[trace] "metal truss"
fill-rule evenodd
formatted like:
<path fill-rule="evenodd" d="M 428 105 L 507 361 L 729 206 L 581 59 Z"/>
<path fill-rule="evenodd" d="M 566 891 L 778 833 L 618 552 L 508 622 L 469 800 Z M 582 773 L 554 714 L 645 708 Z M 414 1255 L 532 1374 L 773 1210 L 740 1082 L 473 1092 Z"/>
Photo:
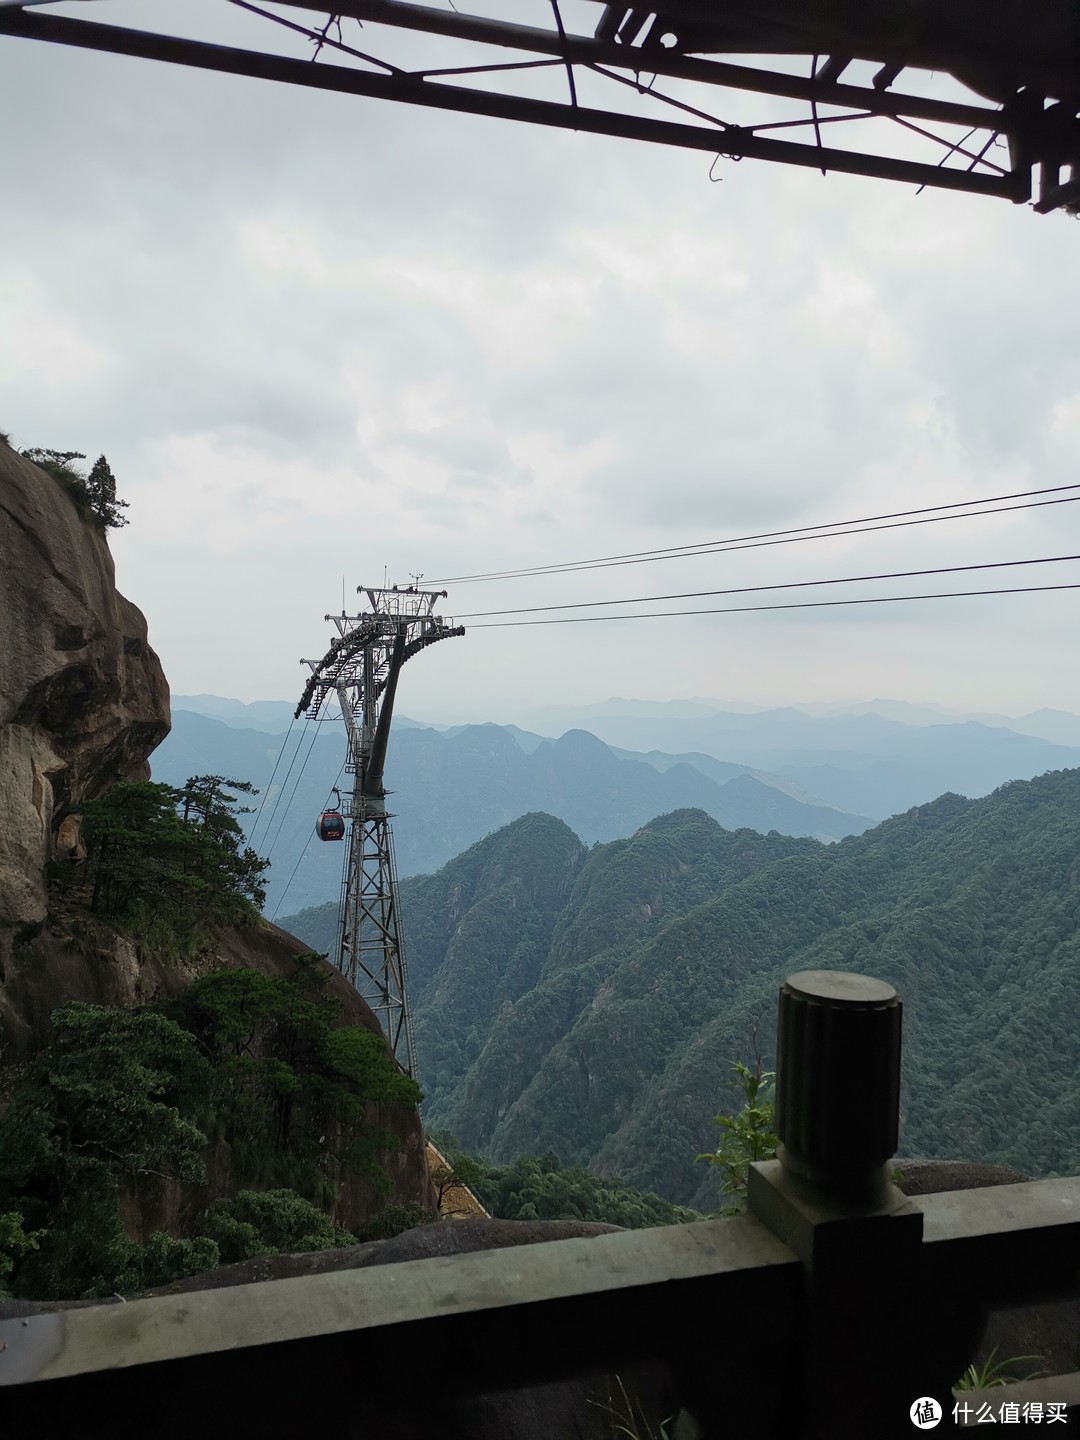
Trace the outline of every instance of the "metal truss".
<path fill-rule="evenodd" d="M 335 964 L 375 1013 L 401 1067 L 414 1075 L 415 1057 L 408 1000 L 405 952 L 398 914 L 396 868 L 383 772 L 398 678 L 402 665 L 420 650 L 440 640 L 465 633 L 434 613 L 434 606 L 447 592 L 421 591 L 412 585 L 387 589 L 360 587 L 371 608 L 358 615 L 325 616 L 339 631 L 321 661 L 301 661 L 313 671 L 295 712 L 320 720 L 330 719 L 331 695 L 337 700 L 349 740 L 346 772 L 353 777 L 351 796 L 342 806 L 343 817 L 351 822 L 343 876 Z"/>
<path fill-rule="evenodd" d="M 443 9 L 402 0 L 336 0 L 330 16 L 299 0 L 219 0 L 258 18 L 293 55 L 200 41 L 48 13 L 48 0 L 0 0 L 0 33 L 369 97 L 695 149 L 732 161 L 753 158 L 1003 198 L 1044 212 L 1080 206 L 1080 12 L 1070 0 L 1024 0 L 990 5 L 957 0 L 723 0 L 667 0 L 654 8 L 580 0 L 561 0 L 589 22 L 580 31 L 568 28 L 557 0 L 473 0 L 502 15 L 466 13 L 447 0 Z M 733 121 L 715 111 L 733 91 L 762 98 L 763 119 Z M 417 61 L 437 44 L 445 47 L 445 63 L 403 63 L 402 29 L 424 38 L 413 46 Z M 912 77 L 912 93 L 894 89 L 904 72 L 936 71 L 944 83 L 927 86 L 925 75 Z M 541 24 L 519 23 L 525 10 Z"/>

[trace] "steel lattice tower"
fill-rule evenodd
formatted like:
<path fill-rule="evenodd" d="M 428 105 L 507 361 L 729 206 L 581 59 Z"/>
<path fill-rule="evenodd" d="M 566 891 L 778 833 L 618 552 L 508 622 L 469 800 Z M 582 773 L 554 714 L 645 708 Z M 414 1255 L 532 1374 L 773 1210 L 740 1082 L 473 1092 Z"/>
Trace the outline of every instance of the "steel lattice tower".
<path fill-rule="evenodd" d="M 397 903 L 396 868 L 383 772 L 398 678 L 403 663 L 430 644 L 465 632 L 433 613 L 436 601 L 446 597 L 446 592 L 422 591 L 414 585 L 381 589 L 359 586 L 371 609 L 357 615 L 325 616 L 339 631 L 322 661 L 302 660 L 313 671 L 295 713 L 328 720 L 328 701 L 335 696 L 346 728 L 348 745 L 346 772 L 352 776 L 352 793 L 342 806 L 343 818 L 350 822 L 343 878 L 335 963 L 376 1014 L 398 1062 L 410 1074 L 415 1073 L 415 1058 L 407 996 L 406 963 Z"/>

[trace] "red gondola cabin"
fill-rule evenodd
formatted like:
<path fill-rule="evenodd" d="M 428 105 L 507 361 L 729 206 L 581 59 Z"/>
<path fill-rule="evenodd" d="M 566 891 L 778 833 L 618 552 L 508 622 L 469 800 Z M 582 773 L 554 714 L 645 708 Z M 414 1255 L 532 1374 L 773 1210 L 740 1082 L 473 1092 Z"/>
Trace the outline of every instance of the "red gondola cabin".
<path fill-rule="evenodd" d="M 339 841 L 344 838 L 345 826 L 342 815 L 336 811 L 329 811 L 322 814 L 318 823 L 317 830 L 319 837 L 322 841 Z"/>

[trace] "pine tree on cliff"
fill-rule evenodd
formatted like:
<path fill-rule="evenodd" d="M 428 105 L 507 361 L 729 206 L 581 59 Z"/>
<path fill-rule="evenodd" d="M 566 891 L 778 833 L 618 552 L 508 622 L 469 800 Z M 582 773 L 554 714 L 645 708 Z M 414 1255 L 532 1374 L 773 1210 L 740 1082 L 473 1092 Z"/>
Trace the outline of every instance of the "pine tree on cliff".
<path fill-rule="evenodd" d="M 129 523 L 122 511 L 128 507 L 128 502 L 117 499 L 116 481 L 104 453 L 95 462 L 86 481 L 87 498 L 93 515 L 104 528 L 119 528 Z"/>
<path fill-rule="evenodd" d="M 104 454 L 99 456 L 88 477 L 73 463 L 86 458 L 82 452 L 62 452 L 46 448 L 32 447 L 18 452 L 25 458 L 57 479 L 69 491 L 83 519 L 92 519 L 104 529 L 121 527 L 129 523 L 122 511 L 128 507 L 128 502 L 117 499 L 115 478 Z"/>

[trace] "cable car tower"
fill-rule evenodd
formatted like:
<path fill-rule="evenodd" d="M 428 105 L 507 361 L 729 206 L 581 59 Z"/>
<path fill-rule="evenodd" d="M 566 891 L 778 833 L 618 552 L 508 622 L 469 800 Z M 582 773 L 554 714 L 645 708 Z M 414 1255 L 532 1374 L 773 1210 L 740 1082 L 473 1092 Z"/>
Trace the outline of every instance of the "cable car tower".
<path fill-rule="evenodd" d="M 410 1074 L 415 1073 L 415 1058 L 406 990 L 406 963 L 398 917 L 396 871 L 383 772 L 398 678 L 404 663 L 429 645 L 465 632 L 432 612 L 437 600 L 446 598 L 446 591 L 421 591 L 414 584 L 383 589 L 358 586 L 371 608 L 357 615 L 324 616 L 339 632 L 320 661 L 302 660 L 312 672 L 295 712 L 317 720 L 335 719 L 328 706 L 335 696 L 347 731 L 348 751 L 345 771 L 353 777 L 351 795 L 343 802 L 341 819 L 348 823 L 348 845 L 343 873 L 335 963 L 376 1014 L 398 1062 Z M 341 839 L 344 831 L 336 812 L 328 812 L 319 822 L 320 839 Z"/>

